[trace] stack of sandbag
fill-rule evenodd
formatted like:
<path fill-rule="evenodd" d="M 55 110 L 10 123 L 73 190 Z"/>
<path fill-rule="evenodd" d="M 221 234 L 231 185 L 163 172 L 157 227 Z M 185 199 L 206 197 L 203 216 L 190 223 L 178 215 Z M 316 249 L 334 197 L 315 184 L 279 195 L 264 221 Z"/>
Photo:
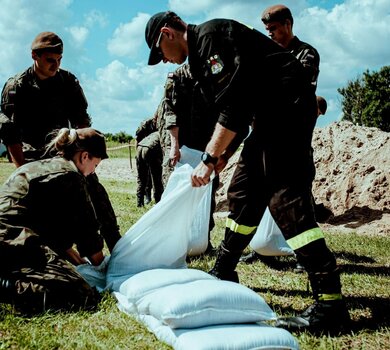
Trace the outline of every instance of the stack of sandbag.
<path fill-rule="evenodd" d="M 120 285 L 119 292 L 114 292 L 120 309 L 146 325 L 150 331 L 154 333 L 158 339 L 170 345 L 175 349 L 191 350 L 246 349 L 299 349 L 298 344 L 294 337 L 286 330 L 273 327 L 264 322 L 277 319 L 275 314 L 261 296 L 243 285 L 228 281 L 217 280 L 212 276 L 200 270 L 183 268 L 185 269 L 155 269 L 141 272 L 129 278 Z"/>
<path fill-rule="evenodd" d="M 192 241 L 189 233 L 201 202 L 208 190 L 208 186 L 192 188 L 190 178 L 192 167 L 186 164 L 174 171 L 170 178 L 176 182 L 175 189 L 164 195 L 162 200 L 136 222 L 118 242 L 114 248 L 111 257 L 105 259 L 101 266 L 95 268 L 90 265 L 81 265 L 78 270 L 88 282 L 101 290 L 107 289 L 113 292 L 118 301 L 118 307 L 144 324 L 162 341 L 170 345 L 175 349 L 191 350 L 248 349 L 298 349 L 298 344 L 294 337 L 286 330 L 273 327 L 265 323 L 277 319 L 275 314 L 260 295 L 240 284 L 219 280 L 203 271 L 186 268 L 186 257 Z"/>

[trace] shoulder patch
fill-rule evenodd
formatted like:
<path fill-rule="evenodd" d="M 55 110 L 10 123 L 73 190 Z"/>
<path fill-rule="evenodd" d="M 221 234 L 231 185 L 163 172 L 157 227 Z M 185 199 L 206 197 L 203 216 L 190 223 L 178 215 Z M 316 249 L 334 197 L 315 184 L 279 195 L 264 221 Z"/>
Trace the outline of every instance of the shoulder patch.
<path fill-rule="evenodd" d="M 207 60 L 207 64 L 209 65 L 212 74 L 216 74 L 220 73 L 223 69 L 224 65 L 223 62 L 218 54 L 216 54 L 212 56 Z"/>

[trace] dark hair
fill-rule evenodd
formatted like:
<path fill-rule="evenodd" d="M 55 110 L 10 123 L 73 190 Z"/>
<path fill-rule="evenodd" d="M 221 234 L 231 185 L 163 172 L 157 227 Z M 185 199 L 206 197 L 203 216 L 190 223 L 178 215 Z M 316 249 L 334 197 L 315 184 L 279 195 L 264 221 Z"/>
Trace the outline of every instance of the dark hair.
<path fill-rule="evenodd" d="M 92 128 L 71 129 L 63 128 L 62 129 L 53 131 L 52 133 L 54 137 L 46 147 L 46 153 L 50 152 L 55 149 L 59 155 L 69 160 L 79 151 L 87 151 L 92 156 L 103 159 L 108 158 L 104 136 L 101 132 Z"/>

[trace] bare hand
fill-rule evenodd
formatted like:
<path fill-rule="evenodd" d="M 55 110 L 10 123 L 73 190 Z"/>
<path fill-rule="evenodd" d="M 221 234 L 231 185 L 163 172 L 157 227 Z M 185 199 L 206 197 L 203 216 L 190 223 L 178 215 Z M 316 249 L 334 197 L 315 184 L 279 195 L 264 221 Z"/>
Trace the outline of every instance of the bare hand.
<path fill-rule="evenodd" d="M 214 167 L 211 163 L 207 165 L 202 162 L 198 164 L 198 165 L 194 170 L 191 176 L 192 186 L 194 187 L 198 187 L 206 185 L 210 182 L 210 176 L 212 173 L 214 169 Z"/>

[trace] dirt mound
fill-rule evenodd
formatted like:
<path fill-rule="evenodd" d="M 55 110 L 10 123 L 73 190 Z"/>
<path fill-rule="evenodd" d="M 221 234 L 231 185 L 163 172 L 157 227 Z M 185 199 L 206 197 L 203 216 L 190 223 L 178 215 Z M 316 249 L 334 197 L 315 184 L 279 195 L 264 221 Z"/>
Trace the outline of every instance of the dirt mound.
<path fill-rule="evenodd" d="M 332 231 L 352 230 L 364 234 L 390 234 L 390 193 L 389 189 L 390 175 L 390 134 L 374 128 L 356 126 L 348 122 L 335 122 L 324 128 L 316 128 L 313 135 L 313 145 L 316 170 L 316 175 L 313 185 L 313 193 L 317 203 L 322 203 L 333 212 L 334 216 L 329 219 L 327 223 L 323 225 L 325 230 Z M 221 174 L 222 187 L 217 191 L 217 211 L 227 211 L 226 191 L 239 155 L 235 153 L 228 165 Z"/>

